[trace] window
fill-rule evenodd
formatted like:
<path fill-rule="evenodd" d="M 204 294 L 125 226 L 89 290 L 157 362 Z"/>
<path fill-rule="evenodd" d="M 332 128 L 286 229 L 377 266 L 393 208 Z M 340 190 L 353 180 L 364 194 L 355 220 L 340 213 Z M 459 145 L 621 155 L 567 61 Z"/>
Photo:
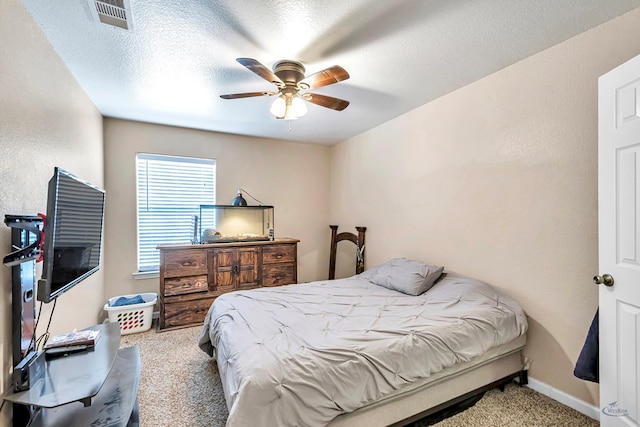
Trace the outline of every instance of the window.
<path fill-rule="evenodd" d="M 194 216 L 199 215 L 199 205 L 204 204 L 215 204 L 215 177 L 216 165 L 215 160 L 146 154 L 139 153 L 136 157 L 137 179 L 138 251 L 138 272 L 159 271 L 159 252 L 156 248 L 159 243 L 182 243 L 192 241 Z"/>

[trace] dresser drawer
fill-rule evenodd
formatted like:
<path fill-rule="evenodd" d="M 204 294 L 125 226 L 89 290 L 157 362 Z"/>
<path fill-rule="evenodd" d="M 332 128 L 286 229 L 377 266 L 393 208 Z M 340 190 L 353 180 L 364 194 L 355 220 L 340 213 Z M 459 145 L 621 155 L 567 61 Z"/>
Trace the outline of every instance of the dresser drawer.
<path fill-rule="evenodd" d="M 264 266 L 263 273 L 263 285 L 268 287 L 277 286 L 296 283 L 295 268 L 293 264 L 285 264 L 281 265 L 275 264 L 274 265 Z"/>
<path fill-rule="evenodd" d="M 295 245 L 275 245 L 271 246 L 265 246 L 262 248 L 263 258 L 263 263 L 293 262 L 295 261 L 295 257 L 296 249 Z"/>
<path fill-rule="evenodd" d="M 187 250 L 171 252 L 166 252 L 164 255 L 164 277 L 175 277 L 184 276 L 207 275 L 207 251 L 194 249 L 192 250 Z"/>
<path fill-rule="evenodd" d="M 180 302 L 164 303 L 164 324 L 163 328 L 192 325 L 198 324 L 202 324 L 211 305 L 214 299 L 215 298 L 203 298 L 203 299 Z"/>
<path fill-rule="evenodd" d="M 201 292 L 208 292 L 208 276 L 206 275 L 191 276 L 170 278 L 166 278 L 164 282 L 163 296 L 167 296 L 180 295 Z"/>

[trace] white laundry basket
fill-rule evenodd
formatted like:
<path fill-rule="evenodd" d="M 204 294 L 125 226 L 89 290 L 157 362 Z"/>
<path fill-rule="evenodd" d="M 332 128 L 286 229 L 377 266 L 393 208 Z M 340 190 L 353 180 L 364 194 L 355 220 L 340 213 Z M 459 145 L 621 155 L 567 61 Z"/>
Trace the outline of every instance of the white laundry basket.
<path fill-rule="evenodd" d="M 157 300 L 157 293 L 143 293 L 141 294 L 123 295 L 110 298 L 104 306 L 104 310 L 108 312 L 109 322 L 118 322 L 120 326 L 121 334 L 125 335 L 149 330 L 152 324 L 153 308 Z M 129 298 L 134 297 L 140 295 L 145 302 L 143 303 L 118 306 L 112 307 L 111 305 L 118 299 L 122 297 Z"/>

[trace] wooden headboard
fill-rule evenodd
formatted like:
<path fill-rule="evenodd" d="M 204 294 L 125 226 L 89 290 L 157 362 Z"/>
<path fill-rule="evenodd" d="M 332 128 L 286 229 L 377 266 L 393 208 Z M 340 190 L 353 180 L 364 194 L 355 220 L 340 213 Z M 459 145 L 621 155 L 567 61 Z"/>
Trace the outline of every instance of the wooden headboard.
<path fill-rule="evenodd" d="M 331 231 L 331 248 L 330 255 L 329 280 L 335 279 L 336 255 L 338 242 L 345 240 L 353 242 L 357 246 L 356 261 L 356 274 L 361 274 L 364 270 L 364 261 L 365 235 L 366 227 L 358 226 L 355 227 L 358 233 L 357 235 L 350 232 L 345 232 L 337 233 L 338 225 L 330 225 Z"/>

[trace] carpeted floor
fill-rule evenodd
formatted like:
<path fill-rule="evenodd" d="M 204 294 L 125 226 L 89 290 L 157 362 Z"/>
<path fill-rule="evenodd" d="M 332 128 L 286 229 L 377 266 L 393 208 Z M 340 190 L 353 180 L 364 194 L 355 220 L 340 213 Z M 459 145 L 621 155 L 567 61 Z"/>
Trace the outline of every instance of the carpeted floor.
<path fill-rule="evenodd" d="M 140 418 L 142 427 L 159 427 L 163 426 L 182 427 L 223 427 L 228 413 L 215 362 L 197 347 L 197 340 L 201 327 L 194 327 L 158 333 L 153 328 L 148 332 L 122 336 L 122 347 L 138 345 L 140 349 L 142 369 L 139 391 Z M 582 414 L 528 388 L 513 384 L 507 386 L 504 392 L 495 389 L 488 392 L 474 405 L 464 411 L 434 424 L 434 419 L 415 422 L 411 427 L 423 427 L 429 425 L 440 427 L 465 426 L 473 427 L 488 426 L 571 426 L 581 427 L 598 426 L 598 422 Z"/>

